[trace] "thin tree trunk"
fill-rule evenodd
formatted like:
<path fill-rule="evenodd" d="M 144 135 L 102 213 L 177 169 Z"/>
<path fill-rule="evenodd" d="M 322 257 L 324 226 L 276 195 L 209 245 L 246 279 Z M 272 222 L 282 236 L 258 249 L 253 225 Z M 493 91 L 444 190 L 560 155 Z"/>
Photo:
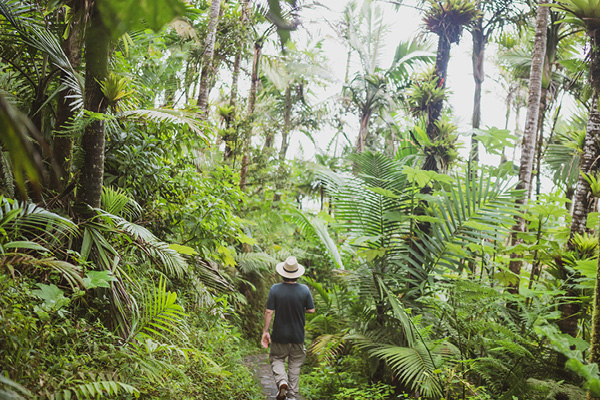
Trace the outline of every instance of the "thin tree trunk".
<path fill-rule="evenodd" d="M 279 161 L 281 166 L 285 159 L 290 142 L 291 122 L 291 111 L 292 107 L 291 88 L 290 84 L 286 89 L 285 96 L 285 100 L 284 125 L 282 133 L 282 141 L 279 154 Z"/>
<path fill-rule="evenodd" d="M 104 114 L 108 108 L 99 83 L 104 81 L 108 73 L 108 64 L 110 44 L 110 34 L 104 25 L 95 4 L 90 15 L 90 24 L 87 29 L 85 40 L 85 53 L 86 67 L 84 103 L 85 109 L 94 113 Z M 84 162 L 81 173 L 77 195 L 77 203 L 84 204 L 94 207 L 100 207 L 103 181 L 105 140 L 105 125 L 103 120 L 94 120 L 85 129 L 81 141 L 81 145 L 84 156 Z"/>
<path fill-rule="evenodd" d="M 254 115 L 257 91 L 259 80 L 259 66 L 262 49 L 262 41 L 255 41 L 255 47 L 252 70 L 250 94 L 248 100 L 248 107 L 247 124 L 243 142 L 243 155 L 241 165 L 239 188 L 242 190 L 246 190 L 248 170 L 250 161 L 250 152 L 252 133 L 252 127 Z"/>
<path fill-rule="evenodd" d="M 212 0 L 211 3 L 209 15 L 208 31 L 205 43 L 200 81 L 200 86 L 197 103 L 201 118 L 205 119 L 208 109 L 209 80 L 213 72 L 213 60 L 215 43 L 220 11 L 220 0 Z"/>
<path fill-rule="evenodd" d="M 591 42 L 591 53 L 590 76 L 592 90 L 592 101 L 586 134 L 586 139 L 585 144 L 587 145 L 588 141 L 588 137 L 595 137 L 596 151 L 598 154 L 598 150 L 600 135 L 600 113 L 598 109 L 598 95 L 600 95 L 600 50 L 598 47 L 600 44 L 600 31 L 597 29 L 590 32 Z M 592 332 L 590 352 L 590 363 L 600 363 L 600 259 L 596 281 L 592 322 Z M 596 157 L 589 168 L 597 172 L 600 169 Z M 587 400 L 598 400 L 598 397 L 588 392 Z M 581 229 L 583 224 L 581 220 L 577 222 L 576 229 Z M 580 191 L 579 180 L 576 192 Z M 576 209 L 579 214 L 582 213 L 574 207 L 574 216 Z M 587 215 L 586 217 L 586 226 L 587 224 Z M 571 231 L 573 233 L 573 224 Z M 581 162 L 583 165 L 583 157 Z M 582 167 L 581 171 L 585 171 Z"/>
<path fill-rule="evenodd" d="M 600 170 L 600 163 L 598 157 L 600 157 L 600 114 L 598 110 L 598 103 L 597 99 L 598 93 L 593 93 L 592 100 L 584 145 L 580 160 L 580 169 L 582 173 L 589 174 L 594 174 Z M 588 214 L 593 210 L 594 199 L 591 195 L 590 190 L 590 186 L 586 179 L 580 174 L 578 178 L 575 194 L 573 198 L 573 204 L 572 221 L 570 234 L 571 238 L 576 234 L 582 234 L 586 232 L 587 218 Z"/>
<path fill-rule="evenodd" d="M 476 25 L 472 31 L 473 47 L 472 57 L 473 75 L 475 83 L 474 102 L 472 117 L 472 126 L 474 130 L 471 137 L 471 149 L 470 158 L 471 164 L 476 164 L 479 160 L 479 153 L 477 135 L 475 130 L 480 128 L 481 122 L 481 110 L 482 84 L 485 78 L 484 67 L 484 56 L 486 40 L 483 30 L 483 18 L 478 18 Z"/>
<path fill-rule="evenodd" d="M 230 131 L 233 120 L 236 114 L 236 110 L 239 81 L 239 77 L 241 69 L 242 53 L 242 48 L 245 44 L 241 44 L 235 56 L 232 74 L 232 80 L 229 104 L 233 111 L 225 119 L 225 127 L 226 133 L 223 138 L 225 142 L 225 147 L 223 156 L 225 161 L 229 160 L 233 154 L 233 150 L 231 146 L 233 139 L 233 135 Z M 242 25 L 246 24 L 248 8 L 248 0 L 243 0 L 241 14 L 241 23 Z"/>
<path fill-rule="evenodd" d="M 372 111 L 371 109 L 366 109 L 361 113 L 360 124 L 360 128 L 355 149 L 355 153 L 360 153 L 364 152 L 366 140 L 368 133 Z"/>
<path fill-rule="evenodd" d="M 506 103 L 505 123 L 504 128 L 506 130 L 508 129 L 510 117 L 510 113 L 513 99 L 515 92 L 511 87 L 507 96 Z M 508 161 L 505 152 L 506 154 L 506 147 L 504 147 L 501 155 L 501 159 L 500 163 L 501 165 L 507 162 Z"/>
<path fill-rule="evenodd" d="M 438 45 L 436 56 L 435 73 L 438 79 L 438 87 L 445 88 L 446 84 L 448 66 L 450 55 L 451 43 L 447 36 L 439 36 Z M 432 104 L 431 114 L 428 117 L 427 131 L 428 135 L 431 139 L 436 139 L 439 133 L 435 124 L 435 122 L 439 121 L 442 111 L 443 106 L 443 102 L 440 101 Z"/>
<path fill-rule="evenodd" d="M 241 51 L 238 51 L 234 60 L 234 66 L 232 74 L 232 85 L 230 95 L 230 100 L 229 104 L 232 109 L 230 114 L 225 117 L 225 133 L 223 136 L 223 140 L 225 143 L 225 147 L 223 156 L 223 160 L 226 161 L 230 159 L 233 155 L 232 142 L 232 132 L 230 132 L 232 122 L 236 114 L 235 110 L 237 102 L 238 83 L 241 63 Z"/>
<path fill-rule="evenodd" d="M 519 182 L 516 189 L 529 193 L 534 158 L 536 147 L 536 136 L 538 123 L 541 95 L 543 71 L 546 49 L 549 8 L 545 5 L 548 1 L 540 0 L 537 12 L 533 55 L 529 83 L 529 90 L 525 130 L 523 134 L 519 175 Z M 509 292 L 514 293 L 519 293 L 519 278 L 522 266 L 522 261 L 517 254 L 512 253 L 509 269 L 517 277 L 516 282 L 510 285 Z M 517 235 L 526 231 L 525 218 L 517 215 L 511 236 L 511 245 L 517 245 L 521 240 Z M 516 202 L 518 207 L 524 207 L 527 203 L 527 195 L 518 198 Z"/>
<path fill-rule="evenodd" d="M 541 160 L 543 156 L 544 121 L 545 122 L 547 103 L 547 98 L 548 89 L 543 87 L 541 93 L 540 108 L 539 113 L 536 144 L 536 156 L 535 163 L 536 165 L 535 172 L 532 168 L 532 176 L 531 181 L 533 182 L 534 175 L 536 179 L 536 199 L 539 197 L 541 189 Z M 528 199 L 532 199 L 533 188 L 534 184 L 531 184 L 529 190 Z"/>
<path fill-rule="evenodd" d="M 51 188 L 57 191 L 62 191 L 68 181 L 72 165 L 74 139 L 72 135 L 61 134 L 61 132 L 66 126 L 73 119 L 75 115 L 70 104 L 68 97 L 70 93 L 69 89 L 64 89 L 59 92 L 57 98 L 57 104 L 55 130 L 53 142 L 53 157 L 58 166 L 58 170 L 52 172 L 51 179 Z M 84 20 L 82 16 L 81 2 L 77 0 L 70 3 L 72 12 L 75 17 L 69 28 L 69 34 L 63 44 L 63 50 L 74 70 L 78 68 L 81 64 L 82 54 Z M 62 72 L 60 81 L 63 85 L 67 78 L 65 72 Z"/>

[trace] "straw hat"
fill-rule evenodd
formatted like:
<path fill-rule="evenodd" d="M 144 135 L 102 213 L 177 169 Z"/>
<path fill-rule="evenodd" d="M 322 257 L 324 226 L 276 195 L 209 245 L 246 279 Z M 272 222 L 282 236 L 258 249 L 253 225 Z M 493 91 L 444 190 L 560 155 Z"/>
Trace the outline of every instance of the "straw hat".
<path fill-rule="evenodd" d="M 290 279 L 294 279 L 299 277 L 303 275 L 305 271 L 305 267 L 299 264 L 298 263 L 296 257 L 290 255 L 285 262 L 280 263 L 276 265 L 276 270 L 282 277 Z"/>

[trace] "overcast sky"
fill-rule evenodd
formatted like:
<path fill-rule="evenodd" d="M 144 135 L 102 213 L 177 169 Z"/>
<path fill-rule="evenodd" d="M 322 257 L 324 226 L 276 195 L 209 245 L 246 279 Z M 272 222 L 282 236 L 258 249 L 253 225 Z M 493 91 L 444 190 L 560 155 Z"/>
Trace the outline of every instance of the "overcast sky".
<path fill-rule="evenodd" d="M 319 91 L 319 97 L 323 98 L 340 92 L 345 73 L 347 57 L 347 47 L 339 38 L 331 25 L 342 19 L 342 12 L 348 1 L 344 0 L 327 0 L 307 8 L 301 13 L 302 27 L 299 31 L 291 33 L 293 40 L 303 43 L 310 37 L 314 39 L 325 38 L 323 45 L 324 52 L 329 61 L 328 65 L 337 81 L 332 83 L 327 89 Z M 468 32 L 464 32 L 460 45 L 452 45 L 447 82 L 447 86 L 451 93 L 449 103 L 454 112 L 455 122 L 459 127 L 459 132 L 467 133 L 470 129 L 474 87 L 471 60 L 472 39 Z M 373 3 L 373 6 L 381 7 L 384 13 L 384 20 L 389 29 L 384 38 L 384 44 L 381 62 L 382 67 L 389 67 L 392 61 L 395 49 L 400 41 L 405 41 L 423 33 L 421 12 L 411 6 L 415 5 L 416 1 L 404 1 L 408 5 L 398 8 L 390 4 L 379 1 Z M 486 80 L 483 87 L 482 112 L 482 127 L 491 126 L 504 127 L 505 119 L 505 95 L 501 87 L 494 80 L 498 73 L 493 62 L 486 61 Z M 313 158 L 316 149 L 309 139 L 297 132 L 293 138 L 294 143 L 290 149 L 290 156 L 294 155 L 306 159 Z M 332 129 L 325 129 L 314 137 L 318 148 L 324 149 L 329 142 L 333 133 Z M 359 123 L 357 115 L 353 122 L 352 117 L 347 118 L 348 126 L 345 132 L 353 142 L 358 132 Z M 358 56 L 354 55 L 350 67 L 352 72 L 360 68 Z M 486 54 L 488 60 L 494 53 L 493 49 Z M 431 35 L 432 42 L 436 44 L 436 37 Z"/>

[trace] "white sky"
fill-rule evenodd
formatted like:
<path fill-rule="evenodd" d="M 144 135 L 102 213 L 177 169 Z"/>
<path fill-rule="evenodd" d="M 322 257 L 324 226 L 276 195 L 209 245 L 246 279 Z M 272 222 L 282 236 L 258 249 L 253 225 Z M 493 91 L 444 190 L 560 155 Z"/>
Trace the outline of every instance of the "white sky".
<path fill-rule="evenodd" d="M 301 43 L 309 36 L 316 38 L 326 37 L 322 48 L 329 61 L 328 65 L 337 79 L 328 89 L 322 90 L 318 97 L 325 98 L 341 91 L 346 67 L 347 47 L 337 36 L 330 24 L 340 20 L 347 0 L 327 0 L 324 5 L 317 5 L 304 10 L 302 14 L 302 29 L 292 33 L 292 39 Z M 460 44 L 452 47 L 448 73 L 447 86 L 451 93 L 449 103 L 454 112 L 455 121 L 461 133 L 470 131 L 474 86 L 471 61 L 472 38 L 468 32 L 464 32 Z M 393 5 L 382 2 L 373 2 L 374 6 L 381 7 L 384 12 L 384 21 L 389 27 L 389 31 L 384 38 L 384 44 L 381 66 L 386 67 L 390 66 L 396 47 L 400 41 L 405 41 L 423 33 L 422 24 L 422 14 L 413 7 L 401 7 L 398 11 Z M 505 119 L 505 99 L 500 86 L 492 80 L 498 73 L 492 62 L 487 61 L 485 66 L 487 78 L 483 85 L 482 110 L 482 127 L 491 126 L 504 127 Z M 300 133 L 294 133 L 289 155 L 309 159 L 315 156 L 316 149 L 309 139 Z M 333 134 L 333 130 L 325 129 L 314 137 L 318 148 L 325 149 Z M 353 121 L 351 116 L 345 133 L 354 142 L 358 132 L 359 122 L 357 115 Z M 351 73 L 359 69 L 358 56 L 354 54 L 350 68 Z M 408 0 L 404 3 L 410 6 L 417 2 Z M 469 140 L 461 135 L 460 140 Z M 462 153 L 466 156 L 467 152 L 466 147 Z M 493 52 L 487 51 L 486 58 Z M 498 161 L 489 159 L 490 164 Z M 434 45 L 436 38 L 432 37 Z"/>
<path fill-rule="evenodd" d="M 345 73 L 348 46 L 340 39 L 331 25 L 341 20 L 347 0 L 317 0 L 303 10 L 301 14 L 302 28 L 292 32 L 292 39 L 301 50 L 307 41 L 315 41 L 324 37 L 323 51 L 328 59 L 328 66 L 335 79 L 326 89 L 312 88 L 317 92 L 314 101 L 319 102 L 340 93 Z M 460 153 L 466 160 L 470 138 L 466 135 L 471 129 L 471 118 L 473 105 L 474 85 L 471 60 L 472 40 L 469 31 L 464 31 L 460 44 L 452 46 L 448 72 L 447 87 L 451 94 L 448 103 L 453 110 L 454 122 L 458 126 L 459 140 L 463 142 L 463 148 Z M 397 10 L 396 7 L 383 1 L 374 1 L 372 5 L 383 8 L 384 20 L 390 29 L 383 40 L 385 44 L 380 65 L 384 67 L 390 66 L 395 49 L 400 41 L 406 41 L 423 33 L 421 12 L 411 6 L 416 5 L 416 0 L 404 0 L 404 4 L 408 5 Z M 505 102 L 506 94 L 499 83 L 495 81 L 499 74 L 493 61 L 497 52 L 494 43 L 489 43 L 486 49 L 485 74 L 486 78 L 483 84 L 481 128 L 492 127 L 504 128 L 506 108 Z M 320 132 L 313 134 L 316 146 L 303 133 L 293 131 L 288 157 L 295 157 L 308 160 L 313 159 L 316 153 L 326 148 L 335 132 L 333 128 L 324 127 Z M 354 144 L 358 133 L 359 123 L 358 115 L 348 115 L 345 133 Z M 480 157 L 481 163 L 498 165 L 499 156 L 491 156 L 482 151 Z M 350 74 L 360 69 L 358 57 L 355 53 L 350 66 Z M 249 89 L 249 77 L 240 81 L 240 94 Z M 276 54 L 278 50 L 277 43 L 264 49 L 264 54 Z M 513 132 L 515 127 L 514 112 L 512 112 L 508 128 Z M 438 37 L 431 35 L 434 52 Z M 522 130 L 525 111 L 523 109 L 519 126 Z M 510 161 L 514 156 L 511 149 L 507 155 Z M 520 155 L 517 149 L 516 157 L 517 163 Z M 357 0 L 359 6 L 364 0 Z"/>

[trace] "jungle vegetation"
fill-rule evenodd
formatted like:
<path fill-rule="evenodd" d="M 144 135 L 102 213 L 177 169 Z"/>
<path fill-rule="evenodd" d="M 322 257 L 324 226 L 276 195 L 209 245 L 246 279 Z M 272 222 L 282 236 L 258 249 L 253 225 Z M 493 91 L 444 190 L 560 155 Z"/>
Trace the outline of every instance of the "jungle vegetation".
<path fill-rule="evenodd" d="M 308 0 L 0 0 L 0 399 L 262 399 L 262 392 L 243 357 L 257 352 L 266 294 L 276 279 L 274 265 L 292 254 L 308 269 L 302 281 L 313 291 L 317 312 L 306 319 L 308 357 L 300 384 L 305 399 L 507 399 L 600 399 L 599 209 L 600 187 L 600 0 L 508 1 L 478 0 L 354 0 L 343 3 L 330 25 L 337 37 L 320 37 L 307 20 L 307 10 L 325 10 L 335 6 Z M 474 94 L 454 85 L 449 70 L 457 43 L 472 40 Z M 413 37 L 394 37 L 386 23 L 391 11 L 399 16 L 409 8 L 419 12 L 422 30 Z M 482 99 L 490 80 L 503 88 L 505 126 L 485 125 L 491 111 Z M 450 93 L 474 98 L 470 129 L 459 127 Z M 345 74 L 337 77 L 324 47 L 327 40 L 335 40 L 347 51 Z M 299 137 L 319 144 L 324 136 L 329 144 L 308 158 L 299 156 Z M 389 65 L 382 56 L 385 47 L 394 49 Z"/>

